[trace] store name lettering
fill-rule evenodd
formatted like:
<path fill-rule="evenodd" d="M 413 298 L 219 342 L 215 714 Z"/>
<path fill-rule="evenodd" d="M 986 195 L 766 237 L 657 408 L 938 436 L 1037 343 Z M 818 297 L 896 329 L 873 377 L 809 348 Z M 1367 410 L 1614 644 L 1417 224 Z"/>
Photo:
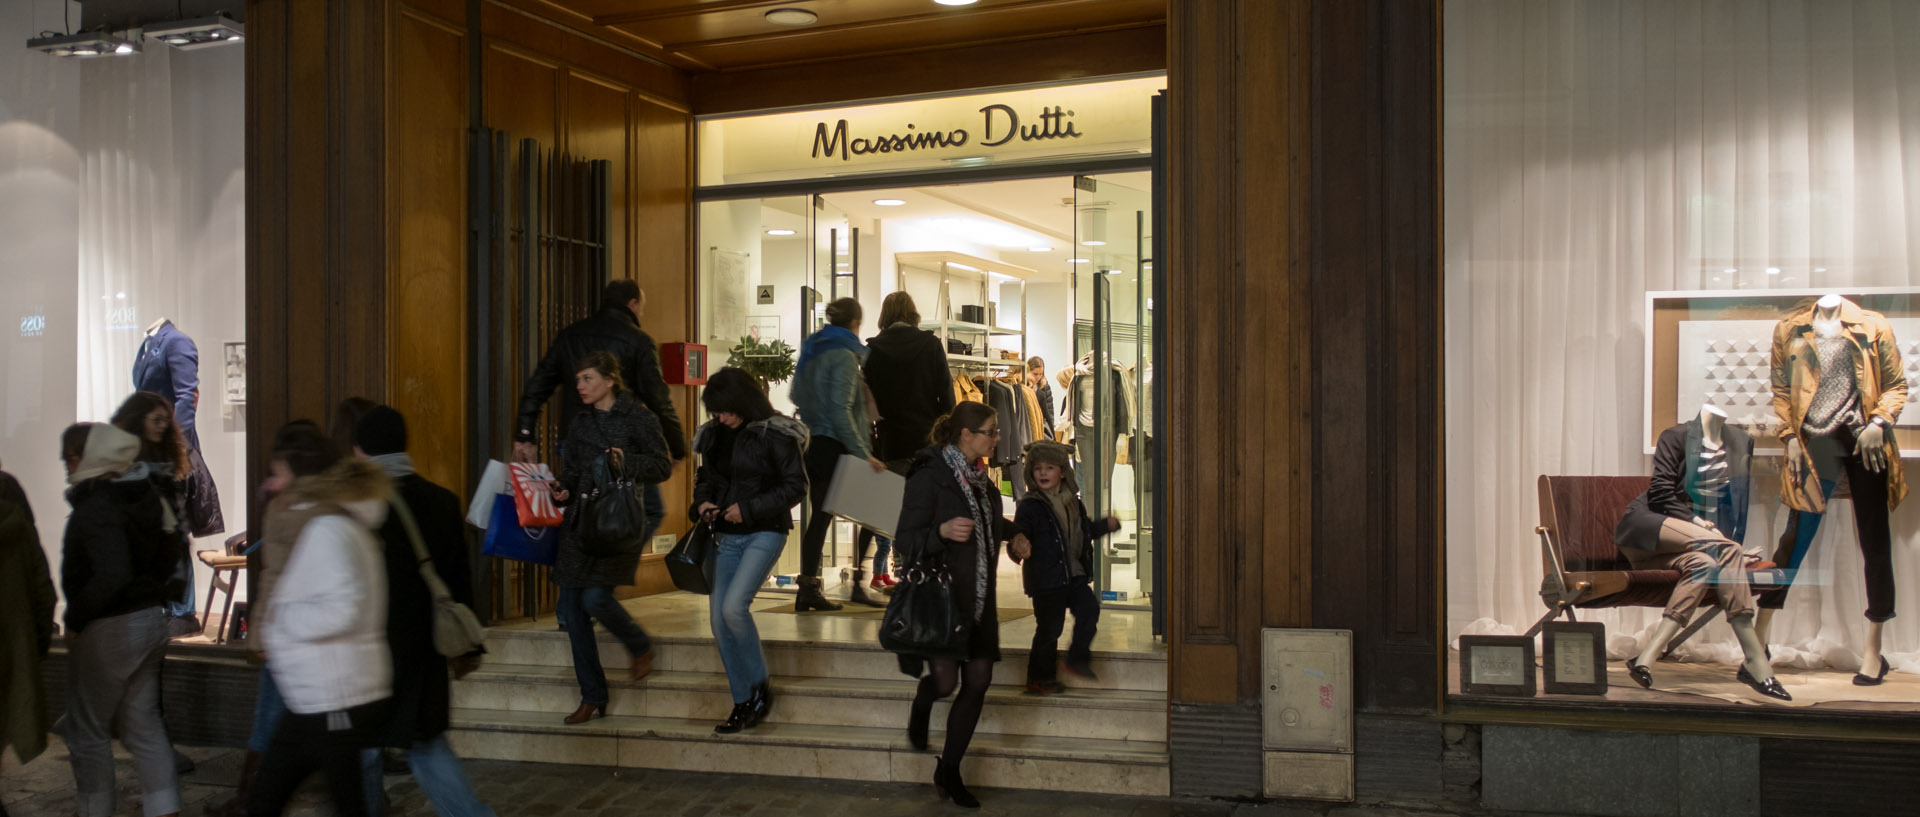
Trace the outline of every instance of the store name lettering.
<path fill-rule="evenodd" d="M 846 161 L 857 155 L 884 154 L 965 146 L 972 138 L 972 134 L 962 127 L 943 131 L 922 131 L 913 124 L 906 125 L 907 132 L 870 136 L 850 137 L 848 120 L 841 119 L 830 128 L 826 122 L 817 123 L 812 148 L 812 158 L 839 158 Z M 1020 115 L 1011 106 L 995 103 L 978 109 L 983 117 L 979 147 L 998 147 L 1014 141 L 1030 142 L 1060 139 L 1076 139 L 1084 136 L 1070 119 L 1075 113 L 1060 106 L 1042 108 L 1036 124 L 1022 124 Z"/>

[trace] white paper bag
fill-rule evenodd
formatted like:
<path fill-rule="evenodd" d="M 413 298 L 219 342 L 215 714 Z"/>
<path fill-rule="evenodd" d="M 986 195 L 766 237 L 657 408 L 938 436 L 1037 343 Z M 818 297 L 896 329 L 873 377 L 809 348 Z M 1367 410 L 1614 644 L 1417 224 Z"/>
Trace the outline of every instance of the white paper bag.
<path fill-rule="evenodd" d="M 851 455 L 843 455 L 838 462 L 821 510 L 826 513 L 850 520 L 889 538 L 894 536 L 904 498 L 905 478 L 890 471 L 875 472 L 866 459 Z"/>
<path fill-rule="evenodd" d="M 484 530 L 488 527 L 496 497 L 510 493 L 511 489 L 508 465 L 502 461 L 490 460 L 482 475 L 471 501 L 466 519 L 473 526 Z"/>

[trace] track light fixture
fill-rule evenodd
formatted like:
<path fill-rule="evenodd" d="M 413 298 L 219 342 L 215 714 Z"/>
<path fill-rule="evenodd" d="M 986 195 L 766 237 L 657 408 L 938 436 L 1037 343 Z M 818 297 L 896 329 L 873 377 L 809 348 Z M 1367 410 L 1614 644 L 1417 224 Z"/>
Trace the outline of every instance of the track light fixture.
<path fill-rule="evenodd" d="M 146 26 L 143 33 L 146 39 L 162 42 L 179 50 L 194 50 L 242 42 L 244 38 L 244 25 L 222 12 L 209 17 L 159 23 Z"/>
<path fill-rule="evenodd" d="M 40 37 L 28 39 L 27 46 L 31 49 L 41 51 L 56 57 L 90 58 L 103 56 L 126 55 L 137 53 L 140 49 L 136 42 L 104 31 L 96 31 L 70 35 L 44 31 Z"/>

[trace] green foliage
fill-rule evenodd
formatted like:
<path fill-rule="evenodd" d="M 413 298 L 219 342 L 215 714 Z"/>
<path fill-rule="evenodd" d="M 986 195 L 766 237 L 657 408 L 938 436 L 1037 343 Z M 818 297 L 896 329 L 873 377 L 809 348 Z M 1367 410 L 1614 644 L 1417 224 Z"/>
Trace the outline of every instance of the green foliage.
<path fill-rule="evenodd" d="M 783 382 L 789 379 L 794 372 L 796 349 L 782 340 L 776 339 L 764 341 L 746 335 L 731 349 L 726 365 L 742 369 L 766 386 Z"/>

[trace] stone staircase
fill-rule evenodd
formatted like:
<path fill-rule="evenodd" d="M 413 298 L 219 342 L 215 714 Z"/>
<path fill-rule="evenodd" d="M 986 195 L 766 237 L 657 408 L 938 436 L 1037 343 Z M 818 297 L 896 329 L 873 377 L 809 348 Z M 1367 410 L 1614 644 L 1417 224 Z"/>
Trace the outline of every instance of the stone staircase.
<path fill-rule="evenodd" d="M 626 652 L 605 634 L 600 649 L 612 690 L 608 716 L 573 727 L 560 722 L 579 702 L 566 636 L 548 621 L 542 626 L 498 627 L 490 630 L 485 668 L 453 684 L 454 727 L 449 738 L 462 757 L 701 771 L 721 769 L 768 775 L 871 781 L 930 782 L 946 716 L 946 702 L 935 706 L 930 752 L 918 752 L 907 743 L 904 727 L 916 683 L 899 672 L 895 657 L 868 639 L 829 640 L 762 635 L 776 700 L 770 720 L 750 732 L 722 736 L 712 732 L 733 704 L 712 637 L 684 626 L 655 634 L 655 671 L 640 683 L 625 680 Z M 1096 651 L 1094 665 L 1100 686 L 1044 697 L 1023 694 L 1029 627 L 1003 629 L 1003 657 L 962 772 L 971 785 L 1150 796 L 1168 795 L 1166 667 L 1162 651 Z"/>

